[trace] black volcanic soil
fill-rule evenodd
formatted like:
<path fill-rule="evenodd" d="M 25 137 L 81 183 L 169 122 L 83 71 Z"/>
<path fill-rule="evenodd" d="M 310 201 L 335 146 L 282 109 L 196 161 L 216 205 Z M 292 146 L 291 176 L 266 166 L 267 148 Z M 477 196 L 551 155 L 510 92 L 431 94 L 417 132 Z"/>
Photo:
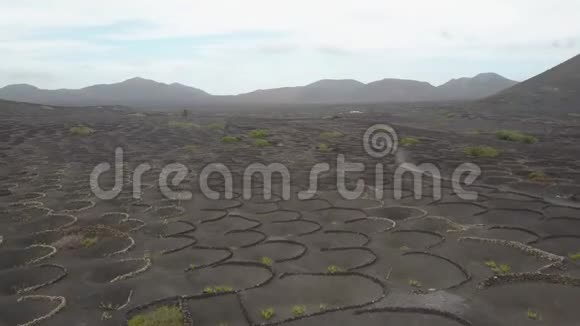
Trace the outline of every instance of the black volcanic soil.
<path fill-rule="evenodd" d="M 580 293 L 580 263 L 571 257 L 580 252 L 580 117 L 560 113 L 546 116 L 472 111 L 457 104 L 381 105 L 199 110 L 186 117 L 171 113 L 138 113 L 122 108 L 55 108 L 0 102 L 0 325 L 24 325 L 37 319 L 39 325 L 124 325 L 133 314 L 164 304 L 181 306 L 194 325 L 489 325 L 500 326 L 541 325 L 577 326 L 580 319 L 575 309 Z M 423 185 L 424 197 L 413 198 L 411 179 L 405 178 L 402 198 L 393 198 L 393 170 L 403 161 L 414 163 L 436 163 L 445 178 L 462 162 L 479 164 L 483 176 L 467 188 L 481 195 L 474 201 L 465 201 L 454 193 L 450 182 L 443 181 L 442 198 L 436 200 L 428 177 Z M 273 175 L 273 197 L 244 199 L 242 183 L 244 169 L 252 162 L 285 164 L 292 173 L 292 200 L 283 200 L 280 175 Z M 122 146 L 126 162 L 123 193 L 111 200 L 100 200 L 90 191 L 89 176 L 96 164 L 114 161 L 114 150 Z M 420 143 L 400 148 L 398 155 L 378 160 L 367 155 L 360 142 L 365 129 L 378 122 L 392 125 L 401 137 L 416 137 Z M 228 166 L 234 177 L 233 199 L 204 199 L 197 185 L 202 167 L 215 162 Z M 344 200 L 336 190 L 336 154 L 344 154 L 349 162 L 365 163 L 368 171 L 348 174 L 347 188 L 353 190 L 360 176 L 367 183 L 362 199 Z M 193 200 L 168 200 L 158 188 L 158 177 L 165 164 L 182 163 L 190 170 L 181 184 L 169 186 L 193 191 Z M 307 200 L 299 200 L 296 193 L 307 189 L 311 166 L 328 162 L 332 170 L 321 174 L 318 194 Z M 540 139 L 536 144 L 512 143 L 495 139 L 494 132 L 500 128 L 527 131 Z M 471 158 L 462 149 L 474 145 L 494 146 L 501 152 L 496 158 Z M 144 174 L 140 198 L 133 198 L 132 171 L 140 163 L 149 163 L 152 169 Z M 384 198 L 374 199 L 374 166 L 380 162 L 389 173 L 383 177 Z M 248 135 L 253 129 L 268 129 L 271 146 L 257 147 Z M 71 135 L 68 128 L 80 125 L 90 126 L 96 133 L 86 136 Z M 224 188 L 223 178 L 211 174 L 209 183 L 216 192 Z M 544 171 L 550 180 L 539 182 L 527 178 L 532 171 Z M 101 185 L 108 189 L 115 183 L 112 172 L 101 175 Z M 240 137 L 239 143 L 225 144 L 220 141 L 224 135 Z M 260 312 L 271 307 L 276 313 L 266 321 Z M 259 195 L 262 179 L 255 178 L 254 193 Z M 316 150 L 321 143 L 328 144 L 329 151 Z M 326 136 L 324 132 L 338 131 L 342 136 Z M 353 108 L 364 113 L 347 114 Z"/>

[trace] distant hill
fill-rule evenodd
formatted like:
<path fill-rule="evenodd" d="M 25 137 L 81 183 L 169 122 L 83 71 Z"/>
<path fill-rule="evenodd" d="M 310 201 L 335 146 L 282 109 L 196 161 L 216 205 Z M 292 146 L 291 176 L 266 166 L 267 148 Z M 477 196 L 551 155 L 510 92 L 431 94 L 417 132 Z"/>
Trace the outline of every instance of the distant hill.
<path fill-rule="evenodd" d="M 171 107 L 186 106 L 211 96 L 202 90 L 175 83 L 167 84 L 141 78 L 133 78 L 120 83 L 100 85 L 96 85 L 76 90 L 71 89 L 45 90 L 27 84 L 10 85 L 0 89 L 0 98 L 15 101 L 46 104 L 51 105 L 76 106 L 115 105 L 138 107 Z"/>
<path fill-rule="evenodd" d="M 500 93 L 480 101 L 480 104 L 492 107 L 498 107 L 508 109 L 526 109 L 528 110 L 541 109 L 575 111 L 580 111 L 580 54 L 567 61 L 543 73 L 516 85 Z"/>
<path fill-rule="evenodd" d="M 470 99 L 475 99 L 487 97 L 509 88 L 517 84 L 517 82 L 506 78 L 495 73 L 483 73 L 471 78 L 464 77 L 466 78 L 453 79 L 446 83 L 438 87 L 438 93 L 441 98 Z"/>
<path fill-rule="evenodd" d="M 365 84 L 355 80 L 323 80 L 304 86 L 260 90 L 236 96 L 238 100 L 249 102 L 272 103 L 350 103 L 373 102 L 409 102 L 447 100 L 471 100 L 483 98 L 515 85 L 517 82 L 505 78 L 497 74 L 491 73 L 477 75 L 472 78 L 466 78 L 454 79 L 443 85 L 436 87 L 426 82 L 400 79 L 385 79 Z"/>
<path fill-rule="evenodd" d="M 441 86 L 436 87 L 426 82 L 398 79 L 384 79 L 366 84 L 352 79 L 335 80 L 327 79 L 318 81 L 305 86 L 289 87 L 261 90 L 234 96 L 213 96 L 199 89 L 176 83 L 167 84 L 141 78 L 133 78 L 119 83 L 96 85 L 76 90 L 72 89 L 46 90 L 24 84 L 10 85 L 0 89 L 0 98 L 15 101 L 52 105 L 77 106 L 118 105 L 133 107 L 162 108 L 172 108 L 211 103 L 271 103 L 275 104 L 334 103 L 395 102 L 409 102 L 466 99 L 476 99 L 487 96 L 511 86 L 515 83 L 496 74 L 481 74 L 473 78 L 455 79 Z"/>

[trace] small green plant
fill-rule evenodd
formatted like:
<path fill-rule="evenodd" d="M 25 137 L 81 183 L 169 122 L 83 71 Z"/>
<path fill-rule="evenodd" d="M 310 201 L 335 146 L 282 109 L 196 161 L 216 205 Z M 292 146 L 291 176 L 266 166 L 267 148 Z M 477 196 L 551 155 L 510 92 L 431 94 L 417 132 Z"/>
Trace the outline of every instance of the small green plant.
<path fill-rule="evenodd" d="M 225 129 L 225 123 L 221 122 L 215 122 L 207 125 L 206 128 L 213 131 L 220 131 Z"/>
<path fill-rule="evenodd" d="M 319 309 L 320 311 L 324 311 L 328 309 L 328 305 L 323 303 L 319 304 Z"/>
<path fill-rule="evenodd" d="M 214 294 L 221 293 L 232 292 L 235 290 L 231 287 L 227 286 L 217 286 L 211 287 L 211 286 L 203 289 L 203 293 L 208 294 Z"/>
<path fill-rule="evenodd" d="M 185 121 L 169 121 L 168 124 L 169 127 L 172 128 L 188 129 L 198 127 L 194 123 Z"/>
<path fill-rule="evenodd" d="M 546 175 L 543 171 L 534 171 L 530 173 L 529 172 L 528 178 L 533 181 L 540 182 L 548 182 L 552 179 L 550 177 Z"/>
<path fill-rule="evenodd" d="M 265 256 L 261 258 L 261 263 L 268 266 L 272 266 L 273 262 L 274 261 L 270 258 Z"/>
<path fill-rule="evenodd" d="M 345 271 L 342 268 L 335 265 L 329 265 L 327 268 L 327 273 L 329 274 L 333 274 Z"/>
<path fill-rule="evenodd" d="M 464 149 L 464 152 L 469 156 L 473 157 L 492 158 L 496 157 L 499 155 L 499 151 L 496 149 L 492 147 L 488 146 L 471 146 L 473 147 L 468 147 Z"/>
<path fill-rule="evenodd" d="M 96 132 L 95 129 L 90 128 L 85 126 L 78 126 L 74 127 L 70 127 L 69 131 L 72 135 L 79 136 L 87 136 L 92 134 Z"/>
<path fill-rule="evenodd" d="M 275 316 L 275 310 L 271 307 L 268 308 L 260 311 L 260 313 L 261 317 L 265 320 L 269 320 Z"/>
<path fill-rule="evenodd" d="M 408 282 L 410 286 L 414 287 L 415 288 L 420 288 L 422 287 L 422 283 L 420 281 L 412 279 L 411 278 Z"/>
<path fill-rule="evenodd" d="M 268 130 L 264 129 L 256 129 L 258 130 L 254 130 L 250 131 L 249 136 L 249 137 L 253 138 L 257 138 L 259 139 L 268 137 L 269 133 Z"/>
<path fill-rule="evenodd" d="M 236 143 L 240 141 L 240 138 L 233 136 L 224 136 L 223 138 L 222 136 L 221 142 L 227 144 L 231 144 Z"/>
<path fill-rule="evenodd" d="M 81 241 L 81 245 L 86 248 L 89 248 L 95 245 L 98 241 L 98 237 L 94 236 L 93 237 L 87 236 L 88 237 L 84 237 Z"/>
<path fill-rule="evenodd" d="M 195 269 L 197 266 L 193 263 L 192 262 L 189 266 L 190 271 L 191 270 L 195 270 Z"/>
<path fill-rule="evenodd" d="M 518 131 L 508 130 L 501 130 L 496 132 L 496 137 L 501 140 L 531 144 L 535 143 L 539 140 L 535 137 Z"/>
<path fill-rule="evenodd" d="M 401 246 L 399 249 L 402 251 L 407 251 L 411 249 L 411 248 L 405 245 Z"/>
<path fill-rule="evenodd" d="M 185 325 L 185 318 L 183 313 L 178 307 L 172 306 L 162 306 L 151 312 L 137 315 L 131 318 L 128 323 L 128 326 L 161 326 L 159 325 L 168 326 L 181 326 Z"/>
<path fill-rule="evenodd" d="M 303 316 L 306 312 L 306 306 L 302 305 L 296 305 L 292 307 L 292 312 L 295 317 Z"/>
<path fill-rule="evenodd" d="M 536 311 L 529 309 L 528 309 L 527 313 L 527 317 L 532 320 L 538 321 L 542 319 L 540 313 Z"/>
<path fill-rule="evenodd" d="M 572 253 L 568 255 L 571 260 L 574 261 L 580 261 L 580 252 L 576 253 Z"/>
<path fill-rule="evenodd" d="M 411 146 L 413 146 L 421 142 L 420 141 L 420 140 L 416 138 L 412 137 L 403 137 L 400 141 L 400 143 L 401 145 L 406 147 Z"/>
<path fill-rule="evenodd" d="M 330 140 L 340 137 L 344 136 L 343 135 L 342 133 L 335 131 L 326 131 L 328 132 L 323 132 L 320 134 L 320 138 Z"/>
<path fill-rule="evenodd" d="M 268 140 L 264 139 L 257 139 L 254 141 L 254 145 L 257 147 L 261 147 L 259 148 L 271 146 L 271 144 Z"/>
<path fill-rule="evenodd" d="M 112 314 L 108 311 L 103 311 L 105 312 L 102 312 L 101 316 L 101 320 L 108 320 L 112 318 Z"/>
<path fill-rule="evenodd" d="M 505 264 L 498 264 L 494 261 L 487 261 L 486 260 L 485 265 L 491 269 L 491 271 L 498 275 L 503 275 L 507 274 L 511 272 L 511 268 L 509 265 Z"/>
<path fill-rule="evenodd" d="M 329 145 L 322 143 L 320 144 L 319 144 L 317 148 L 319 150 L 317 151 L 324 152 L 329 152 L 331 150 L 329 146 Z"/>

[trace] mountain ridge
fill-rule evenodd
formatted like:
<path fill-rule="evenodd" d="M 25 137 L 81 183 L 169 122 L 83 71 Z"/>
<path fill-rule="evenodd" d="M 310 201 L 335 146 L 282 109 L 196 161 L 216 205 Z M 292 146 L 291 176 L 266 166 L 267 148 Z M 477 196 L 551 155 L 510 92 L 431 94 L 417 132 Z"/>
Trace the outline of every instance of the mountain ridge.
<path fill-rule="evenodd" d="M 141 77 L 134 77 L 117 83 L 93 85 L 78 89 L 59 89 L 53 90 L 41 89 L 33 85 L 25 84 L 8 85 L 0 89 L 0 98 L 8 100 L 51 105 L 77 106 L 118 105 L 138 107 L 183 107 L 199 104 L 222 102 L 299 104 L 310 103 L 320 103 L 391 102 L 439 101 L 461 99 L 477 99 L 486 97 L 517 83 L 499 75 L 487 73 L 453 80 L 437 87 L 427 82 L 407 79 L 386 78 L 367 83 L 352 79 L 322 79 L 303 86 L 286 87 L 256 90 L 251 92 L 228 96 L 212 95 L 200 89 L 175 82 L 168 84 Z M 493 87 L 481 87 L 482 80 L 485 75 Z"/>

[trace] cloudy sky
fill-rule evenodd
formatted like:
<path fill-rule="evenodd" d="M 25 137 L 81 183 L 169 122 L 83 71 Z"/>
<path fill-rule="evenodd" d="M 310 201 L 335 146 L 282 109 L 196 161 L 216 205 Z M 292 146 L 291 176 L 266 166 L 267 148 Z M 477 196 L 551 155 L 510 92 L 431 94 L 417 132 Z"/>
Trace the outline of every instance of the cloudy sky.
<path fill-rule="evenodd" d="M 137 0 L 108 0 L 92 1 L 70 0 L 0 0 L 0 86 L 15 83 L 29 83 L 44 88 L 77 88 L 99 83 L 111 83 L 139 76 L 163 82 L 178 82 L 201 88 L 213 94 L 235 94 L 256 89 L 306 84 L 322 78 L 351 78 L 366 82 L 388 77 L 423 80 L 438 85 L 452 78 L 492 71 L 517 80 L 524 80 L 580 53 L 580 0 L 498 0 L 476 1 L 454 0 L 327 0 L 207 0 L 171 0 L 159 1 Z"/>

